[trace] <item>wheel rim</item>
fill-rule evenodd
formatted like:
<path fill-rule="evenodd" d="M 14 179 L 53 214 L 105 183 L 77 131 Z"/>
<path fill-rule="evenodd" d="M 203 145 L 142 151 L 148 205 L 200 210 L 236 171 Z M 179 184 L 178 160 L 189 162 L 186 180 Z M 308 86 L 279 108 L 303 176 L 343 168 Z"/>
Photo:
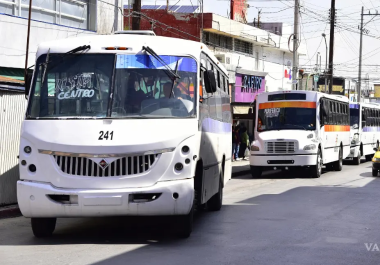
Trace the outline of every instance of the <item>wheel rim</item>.
<path fill-rule="evenodd" d="M 320 175 L 322 171 L 322 161 L 321 156 L 322 155 L 318 154 L 317 161 L 317 166 L 318 174 Z"/>

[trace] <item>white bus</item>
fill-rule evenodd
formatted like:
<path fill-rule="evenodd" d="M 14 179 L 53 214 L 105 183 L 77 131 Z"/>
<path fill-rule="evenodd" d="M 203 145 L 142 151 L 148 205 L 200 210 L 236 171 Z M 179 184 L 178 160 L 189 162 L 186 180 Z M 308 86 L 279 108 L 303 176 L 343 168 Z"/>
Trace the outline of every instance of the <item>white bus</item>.
<path fill-rule="evenodd" d="M 349 155 L 346 159 L 353 160 L 354 164 L 359 165 L 361 160 L 361 157 L 365 156 L 366 161 L 371 161 L 372 157 L 375 152 L 374 149 L 379 147 L 380 133 L 380 105 L 375 103 L 356 103 L 350 102 L 350 115 L 351 137 L 351 150 Z"/>
<path fill-rule="evenodd" d="M 20 180 L 18 184 L 18 202 L 23 216 L 30 217 L 34 235 L 40 237 L 52 235 L 58 217 L 137 216 L 154 216 L 161 215 L 176 216 L 179 236 L 187 237 L 191 234 L 194 208 L 206 205 L 209 210 L 219 210 L 222 205 L 223 186 L 231 177 L 231 120 L 227 72 L 204 44 L 180 39 L 126 33 L 113 35 L 81 37 L 43 43 L 38 48 L 34 74 L 27 79 L 28 108 L 22 127 L 20 147 Z"/>
<path fill-rule="evenodd" d="M 337 171 L 342 170 L 343 159 L 349 155 L 350 147 L 349 102 L 346 97 L 307 91 L 284 91 L 259 94 L 255 103 L 255 127 L 254 140 L 252 144 L 250 161 L 252 176 L 259 177 L 264 169 L 272 168 L 281 169 L 290 169 L 296 167 L 309 167 L 311 177 L 317 178 L 321 176 L 323 164 L 330 165 Z"/>

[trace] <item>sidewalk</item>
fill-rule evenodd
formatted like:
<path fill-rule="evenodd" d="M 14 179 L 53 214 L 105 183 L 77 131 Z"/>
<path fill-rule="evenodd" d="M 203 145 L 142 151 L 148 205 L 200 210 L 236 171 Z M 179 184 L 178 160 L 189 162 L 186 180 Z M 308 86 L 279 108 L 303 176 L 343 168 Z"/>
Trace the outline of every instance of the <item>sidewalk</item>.
<path fill-rule="evenodd" d="M 232 178 L 235 177 L 244 175 L 249 174 L 250 174 L 250 167 L 249 160 L 242 160 L 238 161 L 232 162 Z"/>
<path fill-rule="evenodd" d="M 4 206 L 0 206 L 0 219 L 4 218 L 8 218 L 21 216 L 21 213 L 17 204 L 13 204 L 15 205 Z"/>

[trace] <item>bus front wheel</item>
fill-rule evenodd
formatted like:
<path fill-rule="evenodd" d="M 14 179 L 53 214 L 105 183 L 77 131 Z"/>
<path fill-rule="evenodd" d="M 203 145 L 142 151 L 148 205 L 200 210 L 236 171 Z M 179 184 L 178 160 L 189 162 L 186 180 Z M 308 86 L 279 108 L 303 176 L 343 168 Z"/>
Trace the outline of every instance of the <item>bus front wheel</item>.
<path fill-rule="evenodd" d="M 195 205 L 193 205 L 189 213 L 189 214 L 177 217 L 177 228 L 178 226 L 177 236 L 181 238 L 187 238 L 191 235 L 193 227 L 193 226 L 194 206 Z"/>
<path fill-rule="evenodd" d="M 334 170 L 337 171 L 342 171 L 343 167 L 343 152 L 342 148 L 339 148 L 339 154 L 338 159 L 335 163 L 334 161 Z"/>
<path fill-rule="evenodd" d="M 321 154 L 321 150 L 319 149 L 318 149 L 316 165 L 310 167 L 311 173 L 311 177 L 316 178 L 320 178 L 320 177 L 322 173 L 322 167 L 323 163 Z"/>
<path fill-rule="evenodd" d="M 34 236 L 38 238 L 47 237 L 51 236 L 55 229 L 56 223 L 56 218 L 31 218 L 31 223 Z"/>
<path fill-rule="evenodd" d="M 251 171 L 251 174 L 253 178 L 260 178 L 262 174 L 262 168 L 257 166 L 252 166 L 250 167 Z"/>
<path fill-rule="evenodd" d="M 359 150 L 358 155 L 358 156 L 353 159 L 354 165 L 360 165 L 361 159 L 361 153 Z"/>
<path fill-rule="evenodd" d="M 207 206 L 210 211 L 218 211 L 220 210 L 222 206 L 223 194 L 223 188 L 222 177 L 220 176 L 218 192 L 211 197 L 207 203 Z"/>

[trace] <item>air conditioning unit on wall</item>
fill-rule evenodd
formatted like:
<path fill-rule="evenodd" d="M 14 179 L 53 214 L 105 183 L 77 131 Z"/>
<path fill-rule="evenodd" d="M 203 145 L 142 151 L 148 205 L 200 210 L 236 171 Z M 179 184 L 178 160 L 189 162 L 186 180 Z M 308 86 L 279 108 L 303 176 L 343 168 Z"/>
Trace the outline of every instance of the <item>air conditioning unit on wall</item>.
<path fill-rule="evenodd" d="M 226 55 L 224 54 L 218 54 L 214 56 L 219 60 L 219 62 L 226 64 L 230 64 L 230 57 L 226 57 Z"/>

